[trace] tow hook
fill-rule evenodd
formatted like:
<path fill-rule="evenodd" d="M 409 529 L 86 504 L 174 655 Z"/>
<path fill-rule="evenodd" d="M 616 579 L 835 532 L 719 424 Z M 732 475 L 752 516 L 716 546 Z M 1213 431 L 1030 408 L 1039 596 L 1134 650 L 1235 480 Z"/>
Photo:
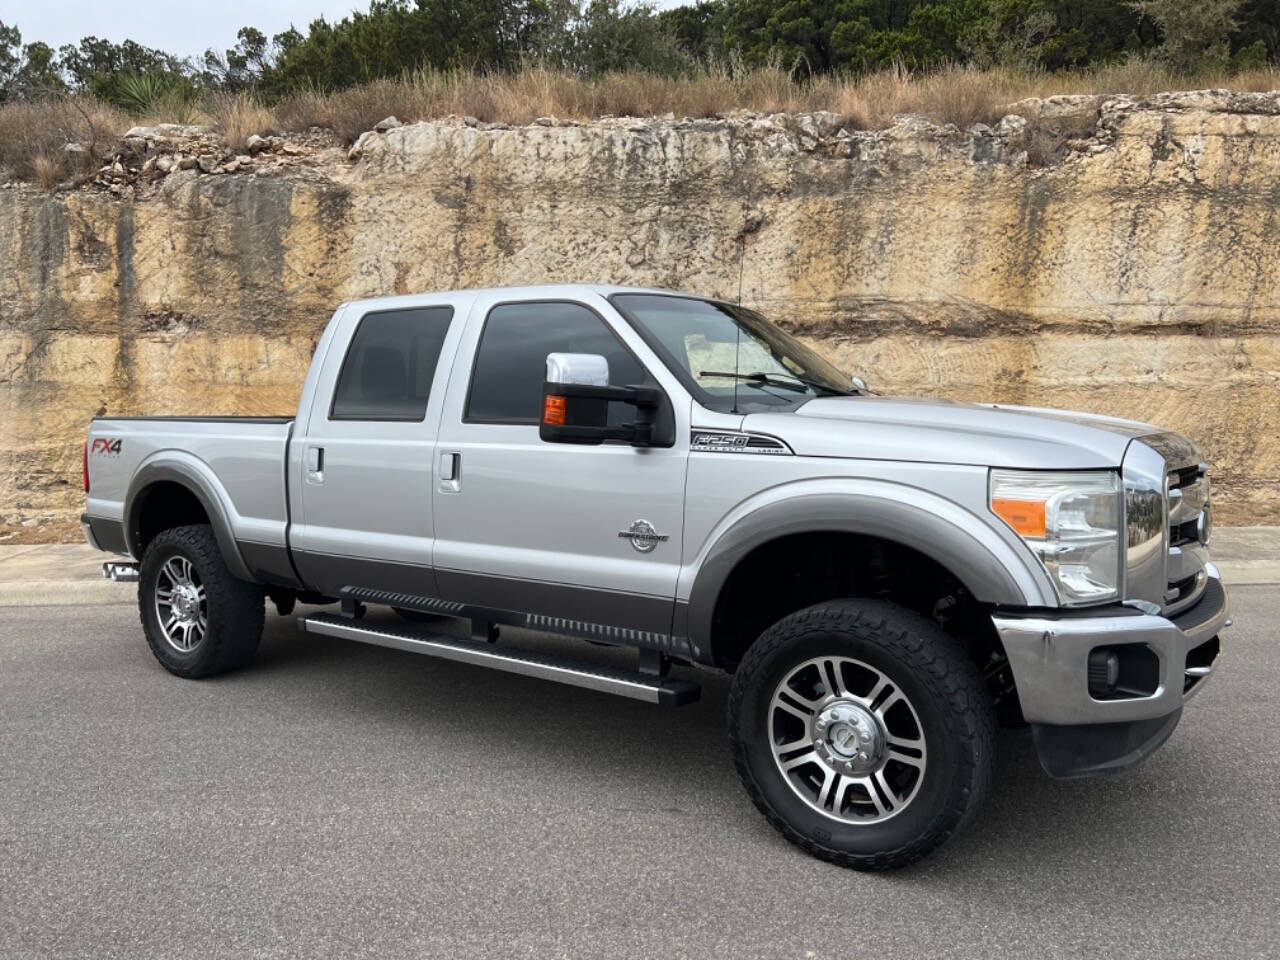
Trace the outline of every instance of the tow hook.
<path fill-rule="evenodd" d="M 102 564 L 102 574 L 104 579 L 120 582 L 132 582 L 139 580 L 139 568 L 137 562 L 127 561 L 107 561 Z"/>

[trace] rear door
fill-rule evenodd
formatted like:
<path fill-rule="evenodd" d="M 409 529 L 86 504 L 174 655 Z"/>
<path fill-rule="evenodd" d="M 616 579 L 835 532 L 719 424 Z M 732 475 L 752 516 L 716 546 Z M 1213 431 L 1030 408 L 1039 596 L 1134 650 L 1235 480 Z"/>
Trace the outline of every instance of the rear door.
<path fill-rule="evenodd" d="M 354 595 L 374 601 L 394 592 L 427 597 L 438 595 L 431 569 L 434 532 L 432 501 L 434 450 L 449 366 L 471 295 L 365 304 L 344 314 L 318 377 L 305 433 L 294 438 L 291 468 L 298 470 L 300 502 L 295 504 L 290 538 L 297 568 L 305 584 L 330 596 Z"/>
<path fill-rule="evenodd" d="M 438 460 L 447 465 L 435 484 L 436 566 L 439 585 L 445 600 L 521 615 L 527 624 L 671 649 L 670 631 L 681 554 L 685 472 L 687 467 L 689 400 L 645 345 L 602 297 L 512 302 L 510 292 L 497 291 L 478 298 L 458 352 L 441 427 Z M 546 354 L 553 352 L 604 354 L 613 385 L 648 383 L 661 387 L 671 402 L 666 414 L 675 419 L 675 446 L 638 449 L 622 442 L 588 446 L 541 441 L 538 426 Z M 617 404 L 616 417 L 633 418 L 633 409 Z"/>

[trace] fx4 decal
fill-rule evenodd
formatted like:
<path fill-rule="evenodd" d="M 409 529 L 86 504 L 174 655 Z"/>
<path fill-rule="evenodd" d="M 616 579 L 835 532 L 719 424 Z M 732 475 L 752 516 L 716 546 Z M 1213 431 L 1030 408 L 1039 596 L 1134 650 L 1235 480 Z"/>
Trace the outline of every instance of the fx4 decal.
<path fill-rule="evenodd" d="M 94 438 L 92 442 L 90 452 L 95 455 L 119 455 L 122 447 L 122 440 L 119 438 Z"/>

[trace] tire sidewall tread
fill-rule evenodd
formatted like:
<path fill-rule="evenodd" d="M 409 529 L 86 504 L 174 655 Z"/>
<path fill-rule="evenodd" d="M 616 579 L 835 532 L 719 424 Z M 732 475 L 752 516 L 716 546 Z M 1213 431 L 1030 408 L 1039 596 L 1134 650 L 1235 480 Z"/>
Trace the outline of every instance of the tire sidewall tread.
<path fill-rule="evenodd" d="M 148 644 L 157 660 L 169 672 L 181 677 L 193 679 L 216 675 L 245 665 L 256 652 L 265 622 L 265 592 L 261 586 L 234 577 L 224 562 L 211 527 L 207 525 L 191 525 L 166 529 L 155 536 L 145 550 L 139 571 L 139 613 Z M 193 563 L 205 590 L 209 624 L 204 637 L 193 651 L 184 655 L 169 644 L 160 628 L 154 602 L 156 575 L 163 563 L 180 553 Z"/>
<path fill-rule="evenodd" d="M 735 765 L 754 804 L 785 838 L 820 859 L 856 869 L 881 870 L 899 867 L 920 859 L 950 837 L 975 814 L 991 782 L 996 721 L 981 675 L 957 642 L 928 619 L 884 600 L 850 600 L 825 602 L 791 614 L 764 632 L 747 652 L 733 678 L 728 705 L 729 734 Z M 768 705 L 776 685 L 790 669 L 808 658 L 827 655 L 854 657 L 882 670 L 908 695 L 925 729 L 929 758 L 925 781 L 908 806 L 895 816 L 874 825 L 845 824 L 811 809 L 792 793 L 775 764 L 769 742 Z"/>

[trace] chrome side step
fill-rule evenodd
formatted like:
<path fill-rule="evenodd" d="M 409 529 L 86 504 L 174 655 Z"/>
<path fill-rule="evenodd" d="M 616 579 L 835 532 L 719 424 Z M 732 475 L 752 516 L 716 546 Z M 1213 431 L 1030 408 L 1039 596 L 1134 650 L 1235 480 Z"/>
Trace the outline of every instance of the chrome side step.
<path fill-rule="evenodd" d="M 680 706 L 698 701 L 701 687 L 695 682 L 619 669 L 527 650 L 505 649 L 441 634 L 423 633 L 397 627 L 373 624 L 330 614 L 311 614 L 297 618 L 301 631 L 382 646 L 559 682 L 666 706 Z"/>

